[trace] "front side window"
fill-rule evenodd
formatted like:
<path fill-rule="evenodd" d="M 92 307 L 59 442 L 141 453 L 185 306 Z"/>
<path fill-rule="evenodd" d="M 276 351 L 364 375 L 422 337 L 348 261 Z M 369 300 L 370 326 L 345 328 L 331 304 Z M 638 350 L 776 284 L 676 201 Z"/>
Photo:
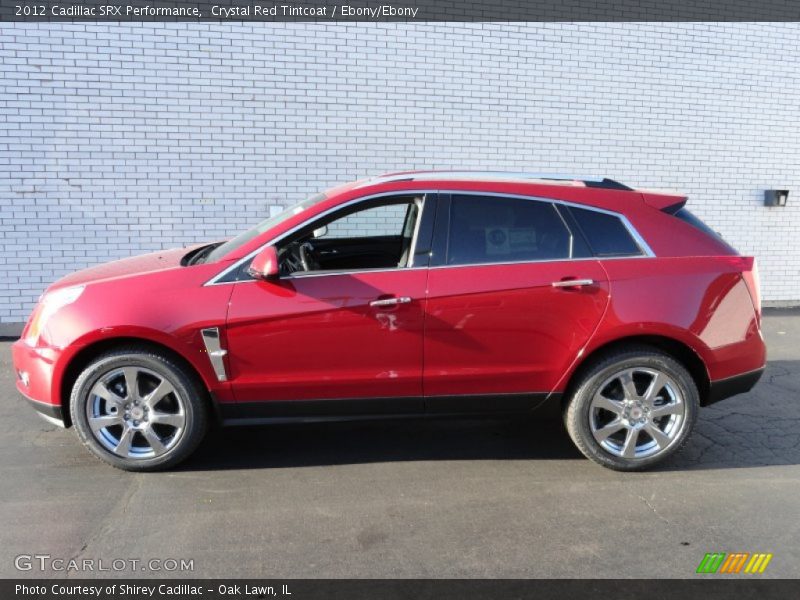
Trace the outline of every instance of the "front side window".
<path fill-rule="evenodd" d="M 392 204 L 372 207 L 340 218 L 328 224 L 323 232 L 318 236 L 321 239 L 378 237 L 402 235 L 409 204 Z"/>
<path fill-rule="evenodd" d="M 243 232 L 234 238 L 218 246 L 209 253 L 204 262 L 213 262 L 221 258 L 283 222 L 307 209 L 326 198 L 325 194 L 321 193 L 313 196 L 293 206 L 287 208 L 278 214 L 270 217 L 266 219 L 254 227 Z"/>
<path fill-rule="evenodd" d="M 642 251 L 620 218 L 614 215 L 593 210 L 570 207 L 570 211 L 577 222 L 596 256 L 601 257 L 636 256 L 642 255 Z"/>
<path fill-rule="evenodd" d="M 451 199 L 449 232 L 447 248 L 447 265 L 481 264 L 568 259 L 584 254 L 581 250 L 577 255 L 575 240 L 553 204 L 545 201 L 472 195 L 453 195 Z"/>
<path fill-rule="evenodd" d="M 421 197 L 407 196 L 369 201 L 343 209 L 310 225 L 278 245 L 280 270 L 283 275 L 308 272 L 339 271 L 352 271 L 403 268 L 409 266 L 417 220 L 420 218 L 423 201 Z"/>

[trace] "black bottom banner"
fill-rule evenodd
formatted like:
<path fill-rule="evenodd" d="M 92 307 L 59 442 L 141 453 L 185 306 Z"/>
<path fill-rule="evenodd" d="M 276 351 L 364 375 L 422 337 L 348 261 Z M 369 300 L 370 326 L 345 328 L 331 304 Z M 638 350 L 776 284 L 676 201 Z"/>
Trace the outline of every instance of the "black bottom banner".
<path fill-rule="evenodd" d="M 226 599 L 335 600 L 391 600 L 455 598 L 462 600 L 563 599 L 582 598 L 624 600 L 653 600 L 670 598 L 715 600 L 780 599 L 800 597 L 800 580 L 704 579 L 694 580 L 509 580 L 505 579 L 489 580 L 470 579 L 452 580 L 439 579 L 433 580 L 314 580 L 280 579 L 248 580 L 241 579 L 221 580 L 0 580 L 0 596 L 1 600 L 20 599 L 62 600 L 93 599 L 105 600 L 128 599 L 197 599 L 219 600 Z"/>

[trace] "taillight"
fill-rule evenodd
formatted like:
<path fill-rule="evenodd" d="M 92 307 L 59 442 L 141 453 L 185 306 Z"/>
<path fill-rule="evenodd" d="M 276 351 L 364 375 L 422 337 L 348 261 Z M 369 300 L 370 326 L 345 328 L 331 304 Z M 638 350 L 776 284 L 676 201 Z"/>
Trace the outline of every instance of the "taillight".
<path fill-rule="evenodd" d="M 761 305 L 760 284 L 760 280 L 756 258 L 752 257 L 746 257 L 751 259 L 749 266 L 751 268 L 742 270 L 742 275 L 747 285 L 760 326 L 761 320 Z"/>

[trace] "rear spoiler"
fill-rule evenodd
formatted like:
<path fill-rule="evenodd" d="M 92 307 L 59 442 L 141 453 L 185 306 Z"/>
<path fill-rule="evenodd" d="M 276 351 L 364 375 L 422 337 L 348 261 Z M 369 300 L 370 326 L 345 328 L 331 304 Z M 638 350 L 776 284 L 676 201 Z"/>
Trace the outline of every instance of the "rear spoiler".
<path fill-rule="evenodd" d="M 684 207 L 688 199 L 688 196 L 676 194 L 670 194 L 644 191 L 646 192 L 641 192 L 643 201 L 647 204 L 657 209 L 671 214 L 677 212 L 680 208 Z"/>

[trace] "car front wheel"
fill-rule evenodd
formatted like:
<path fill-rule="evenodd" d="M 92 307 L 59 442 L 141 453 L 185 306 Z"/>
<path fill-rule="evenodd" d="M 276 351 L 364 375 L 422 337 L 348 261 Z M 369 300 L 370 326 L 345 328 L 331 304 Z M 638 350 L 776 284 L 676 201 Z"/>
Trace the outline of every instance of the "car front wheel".
<path fill-rule="evenodd" d="M 611 352 L 598 360 L 581 375 L 569 401 L 565 415 L 565 421 L 569 435 L 580 451 L 590 459 L 608 468 L 624 471 L 644 470 L 661 462 L 679 450 L 686 442 L 696 421 L 699 403 L 699 394 L 695 382 L 685 367 L 670 356 L 649 347 L 635 347 Z"/>
<path fill-rule="evenodd" d="M 207 424 L 207 413 L 202 390 L 191 373 L 168 357 L 148 349 L 132 347 L 107 353 L 94 360 L 79 376 L 73 388 L 70 406 L 72 421 L 82 442 L 96 456 L 115 467 L 131 471 L 150 471 L 172 467 L 190 455 L 203 438 Z"/>

